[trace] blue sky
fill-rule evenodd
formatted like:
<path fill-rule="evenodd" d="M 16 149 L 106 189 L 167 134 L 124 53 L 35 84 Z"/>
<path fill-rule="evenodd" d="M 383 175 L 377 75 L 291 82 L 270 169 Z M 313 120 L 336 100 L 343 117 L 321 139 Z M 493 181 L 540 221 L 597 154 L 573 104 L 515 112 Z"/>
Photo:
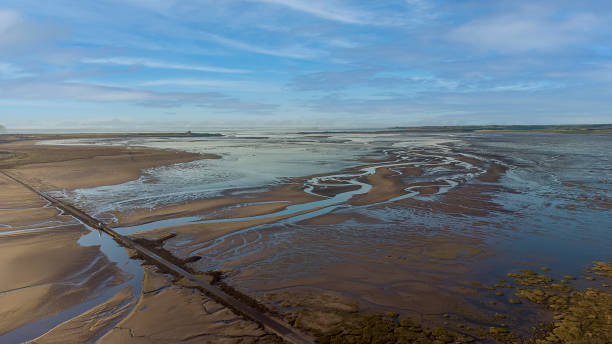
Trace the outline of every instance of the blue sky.
<path fill-rule="evenodd" d="M 299 126 L 304 127 L 369 127 L 414 125 L 612 123 L 612 1 L 455 1 L 231 0 L 143 0 L 55 1 L 5 0 L 0 3 L 0 124 L 12 128 L 179 129 L 217 127 Z"/>

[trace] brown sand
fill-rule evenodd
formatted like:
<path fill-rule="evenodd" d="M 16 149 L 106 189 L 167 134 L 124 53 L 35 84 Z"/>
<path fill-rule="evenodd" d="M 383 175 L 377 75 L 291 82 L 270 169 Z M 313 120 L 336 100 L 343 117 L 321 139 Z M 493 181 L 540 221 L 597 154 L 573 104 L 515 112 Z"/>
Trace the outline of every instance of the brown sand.
<path fill-rule="evenodd" d="M 170 250 L 176 256 L 182 259 L 186 258 L 193 252 L 206 246 L 209 241 L 234 232 L 244 229 L 264 224 L 273 223 L 286 218 L 318 210 L 321 208 L 316 208 L 311 210 L 299 212 L 295 214 L 250 220 L 242 221 L 218 223 L 207 223 L 193 224 L 161 228 L 134 233 L 133 236 L 149 239 L 158 239 L 166 236 L 170 233 L 177 234 L 173 238 L 166 241 L 165 247 Z M 186 238 L 189 244 L 183 243 Z M 181 244 L 176 243 L 181 242 Z"/>
<path fill-rule="evenodd" d="M 129 288 L 124 289 L 108 301 L 58 326 L 32 342 L 44 344 L 75 342 L 82 343 L 89 342 L 95 338 L 102 336 L 97 342 L 102 343 L 200 343 L 204 342 L 225 343 L 252 343 L 267 335 L 258 325 L 235 314 L 223 306 L 202 295 L 199 291 L 174 285 L 169 277 L 159 273 L 152 267 L 145 267 L 142 292 L 139 301 L 128 302 L 131 297 L 131 292 Z"/>
<path fill-rule="evenodd" d="M 136 179 L 141 176 L 142 170 L 155 167 L 201 159 L 219 158 L 215 155 L 204 155 L 171 150 L 164 150 L 134 147 L 114 146 L 57 146 L 36 144 L 37 141 L 20 141 L 0 144 L 0 150 L 9 152 L 13 154 L 0 161 L 0 168 L 5 169 L 22 179 L 44 190 L 69 189 L 117 184 Z"/>
<path fill-rule="evenodd" d="M 315 217 L 299 222 L 299 224 L 312 225 L 330 225 L 343 223 L 347 221 L 351 220 L 362 223 L 371 224 L 381 224 L 385 222 L 379 220 L 362 214 L 354 213 L 335 213 L 331 213 Z"/>
<path fill-rule="evenodd" d="M 118 320 L 126 316 L 127 314 L 135 304 L 135 301 L 129 301 L 132 297 L 131 288 L 125 288 L 108 301 L 101 304 L 76 317 L 65 322 L 59 325 L 43 335 L 27 343 L 46 344 L 81 343 L 87 343 L 103 333 L 111 325 Z"/>
<path fill-rule="evenodd" d="M 491 165 L 484 174 L 479 177 L 478 179 L 485 182 L 492 182 L 490 183 L 498 182 L 500 178 L 504 175 L 508 168 L 505 166 L 496 163 L 492 163 Z"/>
<path fill-rule="evenodd" d="M 456 312 L 469 313 L 476 312 L 457 290 L 457 286 L 470 284 L 465 279 L 473 264 L 487 255 L 483 242 L 465 236 L 453 235 L 430 237 L 413 230 L 407 229 L 401 240 L 383 244 L 372 242 L 366 247 L 343 242 L 341 246 L 330 245 L 325 251 L 331 256 L 344 258 L 338 263 L 330 263 L 323 266 L 314 266 L 316 273 L 310 274 L 282 274 L 282 278 L 275 275 L 273 267 L 263 263 L 269 255 L 273 256 L 275 252 L 261 252 L 261 256 L 254 256 L 233 262 L 226 268 L 235 268 L 241 272 L 232 278 L 233 283 L 244 290 L 249 290 L 258 295 L 281 291 L 294 293 L 304 288 L 311 290 L 334 292 L 349 296 L 355 302 L 359 302 L 363 311 L 377 311 L 400 310 L 404 313 L 420 314 L 440 314 L 446 312 Z M 302 261 L 308 265 L 308 258 L 301 257 L 298 253 L 283 257 L 288 261 Z M 294 301 L 293 296 L 289 295 L 281 299 L 285 304 L 280 307 L 286 307 Z M 315 308 L 330 306 L 322 303 Z M 333 238 L 321 240 L 331 242 Z"/>
<path fill-rule="evenodd" d="M 266 192 L 241 194 L 240 197 L 235 196 L 225 197 L 218 197 L 174 204 L 153 209 L 137 209 L 130 211 L 113 214 L 117 217 L 118 222 L 113 224 L 114 227 L 125 226 L 130 226 L 172 218 L 190 216 L 202 216 L 206 218 L 233 217 L 246 217 L 264 214 L 284 209 L 286 206 L 320 200 L 320 198 L 303 192 L 301 186 L 294 184 L 276 186 Z M 225 208 L 252 202 L 278 202 L 280 203 L 251 205 L 233 208 L 229 210 Z"/>
<path fill-rule="evenodd" d="M 0 225 L 0 234 L 19 229 L 37 229 L 35 231 L 2 235 L 0 242 L 0 269 L 7 278 L 0 279 L 0 335 L 18 327 L 63 311 L 86 300 L 92 292 L 110 280 L 113 284 L 121 281 L 120 271 L 105 258 L 96 246 L 82 247 L 76 241 L 88 231 L 71 217 L 58 215 L 58 211 L 34 193 L 4 176 L 0 176 Z M 196 291 L 179 287 L 173 287 L 167 277 L 149 272 L 145 276 L 142 298 L 136 308 L 134 302 L 128 302 L 132 292 L 126 288 L 109 300 L 72 319 L 59 325 L 33 342 L 44 343 L 88 342 L 108 331 L 108 326 L 123 318 L 101 341 L 110 343 L 125 342 L 162 343 L 181 342 L 250 343 L 268 336 L 257 324 L 247 321 Z M 118 183 L 139 177 L 144 168 L 204 158 L 200 155 L 176 152 L 122 147 L 67 147 L 33 146 L 31 142 L 17 142 L 1 146 L 5 150 L 11 149 L 14 154 L 4 154 L 3 167 L 10 166 L 14 175 L 45 189 L 84 187 Z M 284 208 L 288 203 L 258 204 L 226 210 L 235 215 L 270 212 Z M 275 197 L 301 193 L 293 186 L 280 187 Z M 56 226 L 51 229 L 38 229 L 49 224 Z M 303 196 L 299 200 L 311 199 L 315 197 Z M 243 202 L 228 202 L 229 205 Z"/>
<path fill-rule="evenodd" d="M 400 175 L 388 168 L 378 168 L 375 174 L 366 176 L 363 181 L 373 186 L 367 194 L 354 196 L 348 203 L 355 205 L 362 205 L 380 202 L 405 194 L 402 188 L 401 175 Z"/>
<path fill-rule="evenodd" d="M 147 277 L 143 286 L 143 295 L 132 313 L 116 325 L 97 342 L 100 343 L 225 343 L 229 344 L 238 343 L 252 343 L 267 334 L 258 325 L 235 314 L 225 307 L 206 297 L 197 291 L 182 287 L 172 286 L 170 281 L 166 276 L 147 270 Z"/>
<path fill-rule="evenodd" d="M 16 199 L 30 206 L 44 206 L 46 202 L 41 201 L 40 197 L 22 186 L 0 175 L 0 183 L 3 191 L 0 195 L 0 223 L 21 227 L 4 228 L 2 232 L 24 228 L 37 228 L 47 226 L 49 221 L 53 221 L 54 228 L 14 234 L 0 234 L 0 270 L 4 277 L 0 279 L 0 335 L 26 324 L 63 311 L 82 302 L 108 279 L 118 282 L 121 278 L 116 267 L 107 260 L 97 247 L 82 247 L 76 241 L 89 231 L 71 218 L 57 215 L 55 208 L 34 208 L 25 210 L 10 208 L 17 206 Z"/>
<path fill-rule="evenodd" d="M 427 201 L 423 201 L 411 198 L 404 199 L 396 202 L 394 206 L 409 207 L 418 210 L 443 213 L 454 216 L 478 216 L 482 217 L 487 216 L 491 211 L 506 212 L 501 206 L 493 201 L 492 194 L 500 191 L 500 187 L 493 185 L 487 185 L 471 184 L 457 187 L 445 194 L 434 202 Z"/>
<path fill-rule="evenodd" d="M 295 278 L 289 276 L 258 285 L 255 289 L 263 292 L 281 288 L 294 288 L 306 286 L 343 292 L 349 291 L 354 299 L 375 309 L 389 309 L 400 308 L 420 314 L 434 314 L 451 310 L 461 314 L 478 313 L 458 295 L 457 283 L 469 269 L 475 258 L 483 256 L 482 245 L 478 242 L 456 236 L 441 239 L 406 235 L 397 247 L 356 247 L 342 246 L 342 253 L 351 263 L 339 263 L 329 264 L 315 274 L 302 275 Z M 214 303 L 209 307 L 210 301 L 188 289 L 171 286 L 160 276 L 145 275 L 144 294 L 134 311 L 102 338 L 100 342 L 159 342 L 192 341 L 233 342 L 236 336 L 253 341 L 261 335 L 251 323 L 241 324 L 237 329 L 249 328 L 246 333 L 225 325 L 234 323 L 229 317 L 232 313 Z M 24 159 L 10 156 L 15 172 L 48 187 L 54 188 L 107 183 L 106 175 L 120 167 L 117 180 L 136 179 L 143 168 L 157 166 L 152 161 L 170 163 L 181 161 L 161 158 L 155 161 L 159 151 L 150 150 L 140 151 L 123 147 L 94 147 L 97 152 L 80 152 L 91 147 L 50 150 L 47 155 L 51 158 L 36 155 L 37 146 Z M 120 225 L 135 224 L 187 215 L 243 217 L 277 211 L 285 206 L 320 199 L 303 192 L 298 184 L 275 187 L 270 192 L 218 198 L 168 206 L 151 211 L 139 210 L 119 215 Z M 199 224 L 165 228 L 137 234 L 135 236 L 158 237 L 174 232 L 179 235 L 167 242 L 167 247 L 182 257 L 194 250 L 203 249 L 208 241 L 223 235 L 256 225 L 273 223 L 285 217 L 229 223 Z M 396 205 L 426 208 L 460 214 L 484 214 L 495 207 L 486 193 L 497 191 L 493 185 L 461 187 L 445 196 L 441 203 L 410 200 L 399 201 Z M 403 178 L 420 175 L 422 170 L 406 168 L 400 176 L 388 168 L 380 168 L 374 175 L 364 178 L 373 188 L 368 194 L 355 197 L 350 204 L 363 205 L 384 201 L 404 194 L 403 188 L 410 186 Z M 97 333 L 96 319 L 102 324 L 123 315 L 125 310 L 116 307 L 116 302 L 126 296 L 120 293 L 112 300 L 66 323 L 49 333 L 49 338 L 64 338 L 79 329 L 88 328 Z M 303 222 L 302 225 L 337 225 L 353 219 L 364 225 L 378 220 L 354 214 L 330 214 Z M 246 268 L 234 281 L 256 281 L 258 276 L 270 276 L 269 272 Z M 25 319 L 27 313 L 34 313 L 38 304 L 28 305 L 28 295 L 14 294 L 25 306 L 22 312 L 9 307 L 10 311 Z M 504 171 L 493 165 L 482 181 L 495 182 Z M 36 299 L 57 291 L 35 287 L 25 289 L 34 294 Z M 291 203 L 258 204 L 235 208 L 228 207 L 253 201 L 290 201 Z M 112 167 L 101 174 L 94 170 L 99 162 Z M 177 243 L 186 239 L 192 240 L 195 246 L 184 247 Z M 428 184 L 422 193 L 432 193 L 438 190 Z M 6 222 L 15 221 L 18 216 L 10 219 L 7 215 Z M 256 255 L 242 259 L 257 259 Z M 237 260 L 237 267 L 245 262 Z M 210 329 L 221 329 L 217 334 Z M 46 257 L 53 253 L 42 252 Z M 53 275 L 47 279 L 58 279 Z"/>

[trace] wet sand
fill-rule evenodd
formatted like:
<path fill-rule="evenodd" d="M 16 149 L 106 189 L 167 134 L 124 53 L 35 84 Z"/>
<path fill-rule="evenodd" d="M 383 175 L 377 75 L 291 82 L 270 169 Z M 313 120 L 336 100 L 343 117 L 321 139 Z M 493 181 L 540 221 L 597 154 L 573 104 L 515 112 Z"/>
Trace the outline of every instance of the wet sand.
<path fill-rule="evenodd" d="M 34 343 L 85 343 L 99 338 L 99 342 L 200 342 L 204 339 L 227 343 L 274 342 L 259 326 L 236 315 L 225 307 L 204 297 L 199 291 L 173 286 L 172 279 L 147 269 L 141 299 L 134 299 L 133 288 L 124 288 L 108 299 L 98 299 L 106 288 L 119 285 L 129 278 L 99 250 L 99 246 L 84 246 L 78 241 L 91 231 L 70 216 L 65 216 L 34 193 L 0 174 L 0 270 L 5 277 L 0 280 L 0 341 L 15 342 L 41 335 Z M 11 174 L 44 189 L 84 187 L 120 183 L 140 177 L 143 169 L 197 159 L 217 157 L 173 151 L 120 147 L 95 147 L 34 145 L 34 141 L 3 143 L 1 148 L 14 154 L 4 154 L 1 164 Z M 134 336 L 135 331 L 147 336 Z M 260 205 L 256 211 L 266 210 Z M 91 303 L 92 308 L 82 308 Z"/>
<path fill-rule="evenodd" d="M 431 329 L 418 332 L 423 342 L 513 341 L 537 336 L 532 326 L 541 321 L 552 321 L 551 311 L 541 307 L 535 291 L 522 292 L 524 280 L 506 276 L 508 266 L 525 267 L 525 261 L 516 260 L 495 268 L 489 265 L 501 252 L 499 243 L 511 234 L 502 230 L 493 235 L 491 230 L 504 228 L 503 216 L 515 216 L 512 210 L 500 203 L 499 194 L 516 192 L 501 184 L 510 168 L 496 157 L 482 155 L 478 158 L 432 150 L 416 150 L 406 166 L 383 166 L 399 159 L 394 154 L 384 159 L 368 159 L 366 164 L 337 174 L 326 182 L 333 186 L 306 188 L 315 176 L 292 179 L 290 184 L 272 186 L 267 190 L 228 190 L 224 196 L 146 209 L 136 209 L 112 215 L 118 219 L 115 227 L 135 226 L 165 220 L 165 225 L 133 232 L 133 237 L 155 239 L 176 235 L 162 244 L 164 248 L 179 258 L 200 257 L 189 264 L 192 269 L 206 271 L 213 269 L 223 271 L 225 282 L 281 313 L 288 322 L 319 337 L 324 342 L 326 336 L 350 336 L 370 326 L 391 326 L 394 335 L 402 331 L 413 337 L 413 323 Z M 176 341 L 251 342 L 260 340 L 265 335 L 257 326 L 234 315 L 197 292 L 178 286 L 167 277 L 147 270 L 142 295 L 136 304 L 124 290 L 112 299 L 56 328 L 41 338 L 50 342 L 78 336 L 84 341 L 102 335 L 99 342 L 172 342 Z M 338 207 L 319 214 L 322 207 L 308 207 L 290 214 L 274 215 L 292 205 L 306 205 L 358 189 L 340 180 L 375 166 L 380 166 L 373 173 L 354 178 L 371 186 L 369 192 L 357 194 Z M 577 290 L 585 286 L 605 289 L 607 276 L 586 276 L 564 282 Z M 585 294 L 570 302 L 585 303 L 608 315 L 594 299 L 608 300 L 605 292 L 595 295 Z M 53 211 L 44 214 L 27 209 L 15 211 L 5 218 L 23 226 L 21 215 L 57 216 Z M 40 185 L 59 185 L 66 176 L 50 176 L 60 181 L 49 182 L 23 165 L 22 169 L 32 178 L 41 178 Z M 211 220 L 234 218 L 239 220 L 226 222 L 180 223 L 182 217 Z M 605 195 L 592 200 L 606 205 Z M 381 316 L 375 320 L 363 317 L 373 313 Z M 559 332 L 556 338 L 568 338 L 566 332 Z M 359 331 L 350 327 L 366 322 Z M 557 288 L 549 282 L 541 288 Z M 445 328 L 434 333 L 433 328 Z"/>
<path fill-rule="evenodd" d="M 264 192 L 249 192 L 249 190 L 234 190 L 242 192 L 238 195 L 233 195 L 229 191 L 227 196 L 204 199 L 158 207 L 153 209 L 134 209 L 129 211 L 114 213 L 117 221 L 111 224 L 114 227 L 128 227 L 168 219 L 191 216 L 200 216 L 209 219 L 222 218 L 234 218 L 260 215 L 281 210 L 290 205 L 299 204 L 321 199 L 304 192 L 302 186 L 297 184 L 288 184 L 272 187 Z M 264 202 L 269 204 L 260 204 Z"/>
<path fill-rule="evenodd" d="M 37 144 L 37 140 L 30 140 L 5 143 L 0 143 L 0 150 L 12 153 L 0 161 L 0 168 L 9 171 L 21 179 L 25 180 L 43 190 L 53 190 L 70 189 L 118 184 L 139 178 L 144 169 L 201 159 L 220 158 L 215 155 L 204 155 L 171 150 L 158 150 L 146 148 L 117 146 L 66 146 Z"/>
<path fill-rule="evenodd" d="M 4 276 L 0 281 L 0 327 L 0 337 L 19 327 L 60 313 L 72 307 L 80 304 L 106 285 L 119 283 L 123 278 L 118 269 L 95 246 L 85 247 L 78 244 L 79 238 L 90 231 L 70 217 L 63 216 L 54 208 L 46 208 L 46 203 L 37 195 L 0 174 L 0 222 L 3 226 L 0 230 L 0 270 Z M 44 330 L 45 325 L 31 331 Z M 20 209 L 24 204 L 31 208 Z"/>
<path fill-rule="evenodd" d="M 171 277 L 158 272 L 152 267 L 145 267 L 145 272 L 142 293 L 139 299 L 128 304 L 129 298 L 129 290 L 123 290 L 110 300 L 66 322 L 33 341 L 33 343 L 59 343 L 73 342 L 84 343 L 97 339 L 96 343 L 200 343 L 204 342 L 225 343 L 274 343 L 274 339 L 262 330 L 260 326 L 237 315 L 225 307 L 208 298 L 196 290 L 176 285 Z"/>

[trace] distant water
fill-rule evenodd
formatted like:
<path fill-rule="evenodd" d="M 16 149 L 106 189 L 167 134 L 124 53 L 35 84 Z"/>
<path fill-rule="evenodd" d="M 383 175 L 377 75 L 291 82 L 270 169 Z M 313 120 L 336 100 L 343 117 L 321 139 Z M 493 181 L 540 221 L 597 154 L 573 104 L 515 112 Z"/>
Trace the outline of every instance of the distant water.
<path fill-rule="evenodd" d="M 286 178 L 326 173 L 337 173 L 343 169 L 365 164 L 356 160 L 362 157 L 383 157 L 390 149 L 395 152 L 423 147 L 433 152 L 444 153 L 452 152 L 484 156 L 497 156 L 510 166 L 500 183 L 508 189 L 491 195 L 493 201 L 501 205 L 508 212 L 492 212 L 485 220 L 495 224 L 496 231 L 485 233 L 471 224 L 484 218 L 465 216 L 460 218 L 434 213 L 423 215 L 408 209 L 393 207 L 373 210 L 361 209 L 366 215 L 393 223 L 436 228 L 471 228 L 461 233 L 475 236 L 496 248 L 496 254 L 489 259 L 489 268 L 482 268 L 483 275 L 504 267 L 544 264 L 578 272 L 593 259 L 612 260 L 609 247 L 612 242 L 612 210 L 598 206 L 597 199 L 609 200 L 612 194 L 612 135 L 533 133 L 406 134 L 337 134 L 307 135 L 252 131 L 247 133 L 237 133 L 219 138 L 141 138 L 86 140 L 70 140 L 62 143 L 122 144 L 219 154 L 224 159 L 199 161 L 149 170 L 140 180 L 117 185 L 68 191 L 62 195 L 97 213 L 110 212 L 138 207 L 147 207 L 218 195 L 226 189 L 256 187 L 260 188 L 283 182 Z M 444 171 L 437 167 L 425 173 L 433 178 Z M 216 265 L 231 257 L 219 256 Z"/>
<path fill-rule="evenodd" d="M 208 159 L 151 169 L 140 179 L 118 185 L 80 189 L 66 192 L 60 191 L 55 195 L 68 198 L 96 214 L 135 208 L 144 208 L 207 197 L 217 196 L 229 189 L 267 186 L 283 182 L 288 178 L 333 172 L 363 164 L 356 159 L 364 156 L 383 157 L 382 150 L 395 144 L 404 145 L 430 145 L 454 140 L 450 138 L 441 138 L 437 135 L 356 134 L 314 135 L 284 134 L 251 131 L 246 133 L 210 138 L 130 138 L 108 139 L 76 139 L 46 142 L 52 144 L 127 145 L 180 150 L 190 152 L 219 154 L 223 159 Z"/>

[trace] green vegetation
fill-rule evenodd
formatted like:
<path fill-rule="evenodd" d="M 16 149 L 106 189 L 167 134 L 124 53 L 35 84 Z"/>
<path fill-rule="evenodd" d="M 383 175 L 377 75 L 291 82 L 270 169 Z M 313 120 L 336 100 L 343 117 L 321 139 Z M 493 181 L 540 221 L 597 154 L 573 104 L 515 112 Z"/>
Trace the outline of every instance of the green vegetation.
<path fill-rule="evenodd" d="M 501 296 L 496 288 L 510 289 L 514 296 L 506 300 L 516 312 L 493 301 L 488 302 L 498 310 L 479 318 L 471 317 L 461 313 L 444 313 L 439 315 L 438 323 L 443 326 L 429 328 L 417 321 L 393 312 L 381 314 L 363 314 L 354 309 L 347 311 L 337 306 L 337 302 L 327 303 L 289 302 L 289 295 L 279 294 L 270 294 L 270 300 L 283 307 L 287 307 L 292 310 L 284 315 L 287 321 L 299 328 L 316 336 L 319 343 L 339 344 L 344 343 L 447 343 L 489 342 L 493 340 L 502 343 L 532 343 L 541 344 L 564 343 L 608 343 L 612 335 L 612 328 L 609 321 L 612 317 L 612 295 L 607 284 L 601 284 L 599 289 L 592 275 L 608 278 L 612 276 L 612 264 L 605 262 L 593 262 L 593 266 L 585 271 L 585 275 L 579 278 L 590 282 L 590 288 L 580 290 L 573 287 L 567 279 L 562 279 L 558 283 L 549 276 L 530 270 L 520 270 L 506 274 L 513 280 L 509 282 L 502 280 L 492 288 L 479 286 L 484 292 L 493 288 L 493 294 Z M 534 324 L 533 332 L 529 334 L 516 332 L 514 326 L 516 316 L 522 314 L 521 307 L 536 308 L 543 308 L 552 313 L 552 320 L 546 323 Z M 298 310 L 294 306 L 306 306 Z M 510 313 L 502 313 L 503 309 Z"/>

